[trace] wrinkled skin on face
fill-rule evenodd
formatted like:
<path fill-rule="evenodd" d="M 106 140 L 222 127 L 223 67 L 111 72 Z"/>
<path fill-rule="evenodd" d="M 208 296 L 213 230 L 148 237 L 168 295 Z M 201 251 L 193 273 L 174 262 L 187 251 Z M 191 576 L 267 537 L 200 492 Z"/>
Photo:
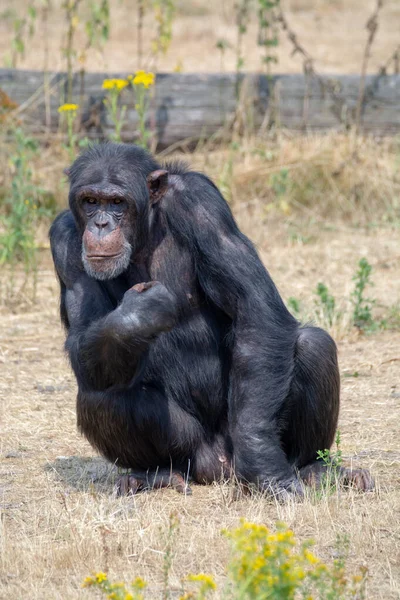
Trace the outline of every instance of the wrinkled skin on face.
<path fill-rule="evenodd" d="M 82 239 L 82 261 L 87 274 L 99 280 L 105 280 L 115 278 L 128 268 L 132 252 L 132 245 L 125 236 L 123 224 L 127 216 L 127 204 L 123 197 L 112 187 L 101 191 L 92 186 L 88 186 L 78 194 L 77 201 L 83 213 L 86 217 L 86 226 Z"/>
<path fill-rule="evenodd" d="M 90 152 L 80 156 L 68 171 L 70 182 L 70 193 L 69 197 L 70 207 L 82 237 L 81 257 L 84 268 L 88 275 L 98 280 L 114 279 L 128 269 L 131 260 L 144 246 L 148 238 L 149 184 L 146 180 L 147 174 L 158 167 L 157 163 L 145 152 L 136 148 L 123 147 L 123 153 L 119 145 L 107 145 L 92 148 Z"/>

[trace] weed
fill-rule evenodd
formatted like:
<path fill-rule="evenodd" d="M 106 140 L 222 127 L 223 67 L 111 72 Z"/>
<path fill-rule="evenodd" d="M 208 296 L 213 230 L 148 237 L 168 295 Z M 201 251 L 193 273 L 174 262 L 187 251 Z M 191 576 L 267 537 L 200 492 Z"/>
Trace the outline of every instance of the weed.
<path fill-rule="evenodd" d="M 33 273 L 33 297 L 35 297 L 36 291 L 37 261 L 37 248 L 35 242 L 35 230 L 39 217 L 44 215 L 47 211 L 40 207 L 39 200 L 42 190 L 34 184 L 32 170 L 30 166 L 30 161 L 38 149 L 38 144 L 32 137 L 27 137 L 20 127 L 14 130 L 14 136 L 16 147 L 14 153 L 9 157 L 12 171 L 12 183 L 4 202 L 7 213 L 1 216 L 0 221 L 3 231 L 0 236 L 0 264 L 9 264 L 11 268 L 10 292 L 14 292 L 14 267 L 17 262 L 23 262 L 26 278 Z"/>
<path fill-rule="evenodd" d="M 374 329 L 377 324 L 373 321 L 372 308 L 375 303 L 375 301 L 369 298 L 365 297 L 365 291 L 367 287 L 374 285 L 371 281 L 372 266 L 368 262 L 366 258 L 362 258 L 358 264 L 358 269 L 356 273 L 352 278 L 355 283 L 355 288 L 351 295 L 351 298 L 353 306 L 353 322 L 356 327 L 361 330 L 366 330 L 370 331 Z"/>
<path fill-rule="evenodd" d="M 176 11 L 175 0 L 153 0 L 154 15 L 157 26 L 157 32 L 152 42 L 152 48 L 155 65 L 157 65 L 158 56 L 161 54 L 166 54 L 170 45 L 172 38 L 172 27 L 173 21 Z"/>
<path fill-rule="evenodd" d="M 174 540 L 175 536 L 178 532 L 179 528 L 179 519 L 175 512 L 170 514 L 170 515 L 166 539 L 166 543 L 164 552 L 163 571 L 163 585 L 162 600 L 169 600 L 170 596 L 169 574 L 172 566 L 173 556 Z"/>
<path fill-rule="evenodd" d="M 143 591 L 147 584 L 142 578 L 137 578 L 130 583 L 132 584 L 118 583 L 111 583 L 104 572 L 97 572 L 93 577 L 88 577 L 84 580 L 83 587 L 94 587 L 99 589 L 102 593 L 106 594 L 108 599 L 113 600 L 143 600 L 144 598 Z"/>
<path fill-rule="evenodd" d="M 75 148 L 77 140 L 77 136 L 74 131 L 74 125 L 79 107 L 79 105 L 70 103 L 71 104 L 64 104 L 59 107 L 58 111 L 61 115 L 65 115 L 67 127 L 67 143 L 65 147 L 68 152 L 71 163 L 75 158 Z"/>
<path fill-rule="evenodd" d="M 294 297 L 289 297 L 287 303 L 289 309 L 297 318 L 300 314 L 300 301 Z"/>
<path fill-rule="evenodd" d="M 396 304 L 390 307 L 388 316 L 380 321 L 380 328 L 387 330 L 400 330 L 400 303 L 396 303 Z"/>
<path fill-rule="evenodd" d="M 88 50 L 93 47 L 101 47 L 104 42 L 108 40 L 110 27 L 109 0 L 103 0 L 97 3 L 93 2 L 90 5 L 89 18 L 85 23 L 86 41 L 81 52 L 78 53 L 75 47 L 75 41 L 76 35 L 80 21 L 79 9 L 82 4 L 80 0 L 66 0 L 62 5 L 65 12 L 66 24 L 66 44 L 63 51 L 67 64 L 67 84 L 66 101 L 71 104 L 72 100 L 73 72 L 75 59 L 78 59 L 81 66 L 81 72 L 84 72 L 83 66 L 85 63 Z"/>
<path fill-rule="evenodd" d="M 250 14 L 251 0 L 237 0 L 234 6 L 236 17 L 237 35 L 235 52 L 236 50 L 236 98 L 238 101 L 240 94 L 240 75 L 243 69 L 244 64 L 243 51 L 243 38 L 246 33 L 250 18 Z"/>
<path fill-rule="evenodd" d="M 219 176 L 217 182 L 217 184 L 223 195 L 230 204 L 233 200 L 234 192 L 234 169 L 235 157 L 239 150 L 239 146 L 236 142 L 232 142 L 229 148 L 229 153 L 226 160 L 223 165 Z"/>
<path fill-rule="evenodd" d="M 326 470 L 321 479 L 321 490 L 320 494 L 330 494 L 336 491 L 339 478 L 339 472 L 343 463 L 343 459 L 341 447 L 341 435 L 339 430 L 337 430 L 335 441 L 336 446 L 336 450 L 334 451 L 327 449 L 317 451 L 317 460 L 321 460 L 325 466 Z"/>
<path fill-rule="evenodd" d="M 278 209 L 285 215 L 289 215 L 291 211 L 291 207 L 287 199 L 291 190 L 291 182 L 289 170 L 285 168 L 283 168 L 271 176 L 269 184 L 275 196 L 275 202 L 269 203 L 266 207 L 267 210 Z"/>
<path fill-rule="evenodd" d="M 108 93 L 103 102 L 109 112 L 111 120 L 114 126 L 114 132 L 111 137 L 113 141 L 120 142 L 121 140 L 121 132 L 125 117 L 126 109 L 126 105 L 119 106 L 119 100 L 122 92 L 128 85 L 128 81 L 124 79 L 105 79 L 102 86 Z"/>
<path fill-rule="evenodd" d="M 259 26 L 258 43 L 264 50 L 264 56 L 262 57 L 262 61 L 266 68 L 267 75 L 271 76 L 271 65 L 277 63 L 278 59 L 273 50 L 277 48 L 279 41 L 278 35 L 277 20 L 275 12 L 280 5 L 280 0 L 258 0 L 258 16 Z"/>
<path fill-rule="evenodd" d="M 155 77 L 153 73 L 140 70 L 136 72 L 134 77 L 130 76 L 129 79 L 135 91 L 136 98 L 135 107 L 138 116 L 139 126 L 139 138 L 136 142 L 144 148 L 148 148 L 151 134 L 146 125 L 146 116 L 148 108 L 150 96 L 149 89 L 155 84 Z"/>
<path fill-rule="evenodd" d="M 241 525 L 234 530 L 223 532 L 230 541 L 231 547 L 231 557 L 227 567 L 227 577 L 225 585 L 219 590 L 213 576 L 206 574 L 189 574 L 184 581 L 196 584 L 196 589 L 183 594 L 179 600 L 202 600 L 213 597 L 215 592 L 222 591 L 222 597 L 234 600 L 345 600 L 356 597 L 364 598 L 365 585 L 367 573 L 361 569 L 359 574 L 349 577 L 346 573 L 346 564 L 350 544 L 348 536 L 342 536 L 336 541 L 337 557 L 331 566 L 324 564 L 310 549 L 313 543 L 311 540 L 298 544 L 292 531 L 283 524 L 277 523 L 275 533 L 263 525 L 246 522 L 242 519 Z M 85 579 L 83 586 L 98 588 L 111 599 L 122 600 L 142 600 L 146 583 L 140 578 L 134 580 L 130 586 L 123 583 L 112 584 L 105 573 L 101 572 Z M 172 591 L 168 585 L 167 597 L 163 591 L 163 598 L 169 598 Z"/>
<path fill-rule="evenodd" d="M 220 54 L 220 72 L 224 72 L 225 70 L 225 53 L 228 48 L 230 48 L 230 44 L 226 39 L 222 38 L 221 38 L 217 40 L 216 47 L 219 50 Z"/>
<path fill-rule="evenodd" d="M 294 230 L 290 230 L 288 236 L 289 234 L 289 240 L 293 243 L 295 243 L 299 245 L 305 245 L 313 243 L 316 241 L 316 237 L 313 235 L 306 235 L 298 231 Z"/>
<path fill-rule="evenodd" d="M 318 297 L 317 305 L 321 310 L 323 319 L 326 320 L 330 327 L 332 325 L 336 316 L 335 311 L 335 304 L 336 306 L 335 298 L 330 294 L 327 286 L 323 283 L 319 281 L 317 288 L 315 292 Z"/>
<path fill-rule="evenodd" d="M 19 58 L 24 59 L 26 47 L 26 39 L 30 38 L 34 35 L 37 16 L 37 11 L 34 2 L 29 2 L 25 9 L 23 17 L 16 14 L 14 10 L 8 11 L 6 14 L 2 15 L 3 19 L 11 21 L 13 32 L 13 37 L 11 43 L 11 56 L 6 57 L 6 64 L 8 63 L 12 68 L 16 68 Z"/>

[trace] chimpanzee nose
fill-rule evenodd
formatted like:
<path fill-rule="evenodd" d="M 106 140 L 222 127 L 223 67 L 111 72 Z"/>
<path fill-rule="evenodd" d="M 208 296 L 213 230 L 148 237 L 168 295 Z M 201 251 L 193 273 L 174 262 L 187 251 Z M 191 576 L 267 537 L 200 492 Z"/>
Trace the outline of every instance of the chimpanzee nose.
<path fill-rule="evenodd" d="M 109 224 L 109 220 L 106 213 L 101 211 L 95 219 L 94 223 L 97 228 L 101 230 L 106 228 Z"/>

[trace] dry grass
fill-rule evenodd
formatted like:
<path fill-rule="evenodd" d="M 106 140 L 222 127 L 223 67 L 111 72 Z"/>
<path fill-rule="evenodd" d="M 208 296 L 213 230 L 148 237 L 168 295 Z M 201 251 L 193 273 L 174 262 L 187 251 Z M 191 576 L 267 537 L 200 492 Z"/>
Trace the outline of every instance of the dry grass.
<path fill-rule="evenodd" d="M 169 514 L 176 510 L 182 524 L 175 542 L 171 583 L 178 591 L 180 579 L 189 572 L 211 572 L 222 582 L 228 550 L 219 530 L 236 525 L 241 517 L 271 525 L 278 519 L 286 521 L 300 539 L 315 538 L 317 555 L 329 562 L 333 557 L 337 533 L 350 536 L 349 568 L 354 571 L 360 563 L 369 567 L 368 598 L 387 600 L 400 597 L 399 513 L 400 509 L 400 403 L 400 332 L 386 332 L 365 337 L 346 331 L 339 343 L 343 388 L 340 424 L 343 451 L 348 462 L 372 468 L 377 480 L 377 491 L 367 496 L 349 492 L 282 507 L 258 497 L 233 500 L 231 485 L 194 486 L 193 496 L 185 498 L 170 489 L 118 500 L 112 493 L 113 472 L 75 431 L 75 380 L 62 352 L 63 336 L 57 313 L 57 286 L 47 251 L 43 251 L 38 305 L 13 314 L 3 309 L 0 325 L 0 385 L 2 434 L 0 444 L 0 498 L 1 512 L 0 597 L 10 599 L 64 600 L 93 597 L 93 592 L 80 589 L 83 578 L 94 570 L 106 570 L 114 580 L 130 579 L 139 574 L 150 582 L 149 598 L 161 597 L 163 555 Z M 384 314 L 400 297 L 398 231 L 390 228 L 357 229 L 338 222 L 333 230 L 324 230 L 319 223 L 297 231 L 304 237 L 293 240 L 291 226 L 281 220 L 258 226 L 239 205 L 236 212 L 244 230 L 258 241 L 261 254 L 284 297 L 295 296 L 307 302 L 318 281 L 326 281 L 338 299 L 347 296 L 357 260 L 365 255 L 374 267 L 374 293 Z"/>
<path fill-rule="evenodd" d="M 324 73 L 359 73 L 366 37 L 365 24 L 375 5 L 375 0 L 286 0 L 284 4 L 291 24 L 304 44 L 316 61 L 316 67 Z M 226 39 L 234 48 L 237 35 L 233 7 L 235 0 L 224 0 L 220 2 L 207 2 L 203 0 L 181 0 L 178 4 L 178 15 L 173 26 L 173 40 L 168 54 L 159 61 L 159 71 L 171 71 L 180 63 L 184 72 L 211 72 L 220 70 L 216 44 L 219 39 Z M 87 58 L 87 69 L 92 70 L 117 72 L 137 69 L 136 22 L 135 3 L 111 0 L 111 37 L 103 55 L 92 51 Z M 400 15 L 400 7 L 397 0 L 387 0 L 380 21 L 380 27 L 369 68 L 372 73 L 388 59 L 398 44 L 398 26 Z M 65 27 L 62 11 L 57 7 L 50 17 L 48 28 L 49 69 L 63 69 L 60 47 L 64 43 Z M 37 25 L 37 35 L 27 43 L 26 57 L 19 65 L 25 68 L 42 69 L 44 64 L 44 26 L 39 17 Z M 261 66 L 259 49 L 257 45 L 257 27 L 255 23 L 250 26 L 244 42 L 245 69 L 249 71 L 259 70 Z M 301 72 L 302 67 L 299 58 L 292 55 L 292 49 L 286 39 L 282 37 L 278 50 L 279 63 L 276 70 L 283 73 Z M 3 20 L 0 24 L 0 56 L 9 54 L 13 28 Z M 148 52 L 157 27 L 150 14 L 145 23 L 144 36 L 146 53 Z M 26 7 L 26 0 L 2 0 L 1 13 L 15 7 L 23 15 Z M 232 49 L 226 51 L 224 67 L 227 71 L 234 71 L 236 62 L 235 53 Z M 84 45 L 84 27 L 82 22 L 78 29 L 76 50 L 81 50 Z"/>
<path fill-rule="evenodd" d="M 159 155 L 160 160 L 175 158 L 186 160 L 193 168 L 206 172 L 217 184 L 253 235 L 256 242 L 261 242 L 256 235 L 264 230 L 258 226 L 284 216 L 294 235 L 299 222 L 314 222 L 326 227 L 330 220 L 342 219 L 354 225 L 364 224 L 398 223 L 400 212 L 400 140 L 395 138 L 356 137 L 353 133 L 345 134 L 334 132 L 323 135 L 294 136 L 286 131 L 276 131 L 263 138 L 247 135 L 235 137 L 230 145 L 216 146 L 212 140 L 199 143 L 195 152 L 165 150 Z M 45 142 L 31 164 L 35 183 L 47 192 L 45 202 L 61 209 L 67 206 L 67 182 L 62 170 L 70 164 L 68 156 L 61 146 L 59 136 L 46 136 Z M 10 169 L 9 155 L 14 149 L 0 141 L 0 199 L 11 184 L 12 173 Z"/>
<path fill-rule="evenodd" d="M 371 468 L 377 479 L 377 492 L 363 496 L 350 491 L 283 507 L 259 497 L 234 500 L 231 485 L 194 486 L 193 496 L 185 498 L 168 489 L 123 500 L 113 496 L 114 472 L 75 431 L 75 380 L 62 351 L 64 335 L 57 314 L 58 291 L 43 232 L 38 304 L 34 305 L 25 297 L 21 306 L 0 306 L 0 598 L 46 600 L 92 598 L 94 593 L 80 588 L 83 578 L 95 570 L 106 570 L 112 579 L 123 580 L 140 574 L 150 582 L 150 598 L 161 597 L 162 563 L 170 511 L 177 511 L 182 525 L 175 542 L 171 582 L 178 591 L 180 579 L 190 572 L 210 572 L 222 580 L 229 550 L 219 530 L 237 525 L 240 517 L 272 525 L 279 519 L 286 521 L 300 539 L 315 538 L 317 555 L 329 562 L 334 557 L 336 535 L 346 533 L 350 538 L 349 569 L 365 563 L 369 570 L 368 598 L 387 600 L 400 598 L 400 400 L 400 331 L 386 331 L 363 337 L 349 327 L 351 278 L 362 255 L 372 264 L 377 318 L 385 317 L 400 300 L 399 207 L 399 149 L 395 142 L 366 139 L 358 142 L 349 136 L 333 135 L 293 139 L 281 133 L 278 140 L 263 142 L 243 139 L 236 150 L 199 148 L 191 163 L 210 174 L 229 193 L 238 222 L 256 243 L 284 298 L 297 297 L 307 313 L 313 312 L 313 292 L 320 280 L 327 284 L 345 315 L 332 327 L 339 344 L 342 379 L 342 410 L 339 424 L 346 461 Z M 315 66 L 326 73 L 359 72 L 366 34 L 363 27 L 373 7 L 374 0 L 287 0 L 290 22 L 317 61 Z M 211 3 L 198 0 L 181 3 L 170 52 L 159 64 L 160 71 L 171 71 L 180 60 L 184 71 L 217 71 L 215 42 L 222 37 L 234 42 L 233 0 Z M 130 3 L 112 2 L 112 34 L 105 56 L 89 55 L 87 66 L 90 70 L 131 71 L 136 68 L 135 20 Z M 36 181 L 56 195 L 59 208 L 66 204 L 66 187 L 58 182 L 67 157 L 52 143 L 44 149 L 34 166 Z M 387 0 L 370 65 L 372 71 L 389 57 L 398 42 L 399 2 Z M 62 68 L 59 50 L 64 26 L 58 11 L 49 25 L 49 68 Z M 41 22 L 21 67 L 43 68 L 43 32 Z M 279 72 L 299 72 L 302 66 L 283 39 L 279 49 Z M 260 65 L 255 29 L 251 28 L 245 42 L 246 70 L 258 70 Z M 0 52 L 8 52 L 11 36 L 10 26 L 0 24 Z M 273 190 L 273 177 L 288 171 L 288 189 L 281 194 Z M 232 50 L 226 53 L 225 70 L 234 70 L 235 60 Z M 6 0 L 1 8 L 26 6 L 26 2 Z M 0 188 L 8 185 L 5 167 L 0 170 Z M 146 23 L 146 40 L 152 39 L 154 23 Z M 6 274 L 1 273 L 0 282 L 4 289 Z"/>

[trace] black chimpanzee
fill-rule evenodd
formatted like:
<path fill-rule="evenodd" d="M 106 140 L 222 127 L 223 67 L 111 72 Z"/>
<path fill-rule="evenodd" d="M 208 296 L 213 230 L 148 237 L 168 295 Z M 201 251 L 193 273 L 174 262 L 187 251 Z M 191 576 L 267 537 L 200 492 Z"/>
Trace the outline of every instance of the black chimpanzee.
<path fill-rule="evenodd" d="M 330 447 L 336 431 L 339 407 L 339 377 L 335 343 L 326 332 L 315 327 L 301 327 L 287 309 L 250 241 L 239 231 L 228 205 L 214 184 L 206 176 L 175 163 L 160 165 L 150 154 L 135 145 L 99 144 L 84 152 L 70 168 L 70 209 L 57 216 L 50 233 L 52 251 L 61 289 L 61 318 L 68 332 L 66 347 L 78 384 L 77 411 L 79 429 L 106 459 L 134 471 L 120 480 L 121 494 L 149 486 L 162 487 L 170 485 L 180 491 L 189 491 L 184 475 L 201 484 L 234 474 L 240 480 L 277 494 L 302 494 L 302 481 L 319 481 L 321 471 L 316 452 Z M 342 477 L 363 490 L 374 485 L 367 471 L 342 469 Z"/>

